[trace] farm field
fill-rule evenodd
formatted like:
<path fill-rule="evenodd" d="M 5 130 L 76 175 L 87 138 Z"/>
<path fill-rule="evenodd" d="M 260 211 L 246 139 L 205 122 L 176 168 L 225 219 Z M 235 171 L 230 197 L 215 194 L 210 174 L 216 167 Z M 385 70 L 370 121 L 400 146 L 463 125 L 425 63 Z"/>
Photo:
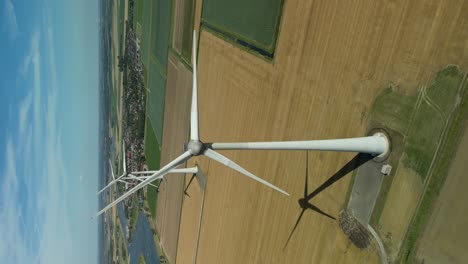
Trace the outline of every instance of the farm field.
<path fill-rule="evenodd" d="M 156 170 L 160 168 L 160 147 L 153 130 L 151 123 L 147 117 L 145 127 L 145 151 L 146 163 L 148 167 L 148 170 Z M 156 215 L 157 192 L 156 188 L 148 184 L 147 189 L 147 199 L 151 215 L 154 219 Z M 156 180 L 153 184 L 159 184 Z"/>
<path fill-rule="evenodd" d="M 468 37 L 462 29 L 466 22 L 467 5 L 460 1 L 459 8 L 453 8 L 453 3 L 435 2 L 427 7 L 423 2 L 363 3 L 356 5 L 333 4 L 328 2 L 307 3 L 289 0 L 284 7 L 277 47 L 273 63 L 241 49 L 203 29 L 200 35 L 199 64 L 199 79 L 200 133 L 204 142 L 223 141 L 288 140 L 363 136 L 367 130 L 367 123 L 374 100 L 389 82 L 395 83 L 398 93 L 415 96 L 420 86 L 429 86 L 435 74 L 449 64 L 457 64 L 466 69 L 468 55 L 463 45 Z M 288 245 L 284 246 L 300 212 L 297 201 L 303 194 L 305 153 L 270 151 L 222 151 L 226 155 L 247 169 L 291 193 L 291 198 L 284 197 L 218 164 L 200 158 L 196 160 L 202 168 L 209 168 L 206 198 L 198 251 L 197 263 L 264 263 L 281 262 L 304 263 L 316 262 L 335 263 L 375 263 L 380 260 L 374 246 L 362 252 L 350 243 L 334 221 L 312 212 L 306 212 Z M 309 153 L 310 170 L 309 189 L 312 190 L 331 176 L 352 158 L 353 154 L 337 153 Z M 183 207 L 177 259 L 186 262 L 194 257 L 193 251 L 187 249 L 189 242 L 196 243 L 193 221 L 198 221 L 199 202 L 186 202 L 186 197 Z M 343 205 L 351 177 L 345 177 L 317 196 L 314 205 L 336 217 Z M 444 30 L 448 24 L 452 30 Z M 420 11 L 424 6 L 427 12 Z"/>
<path fill-rule="evenodd" d="M 431 180 L 426 180 L 432 159 L 440 149 L 435 143 L 445 139 L 444 128 L 448 125 L 441 116 L 448 118 L 456 93 L 451 90 L 438 95 L 441 89 L 431 89 L 434 76 L 449 64 L 458 65 L 459 83 L 467 70 L 468 13 L 468 1 L 412 1 L 341 3 L 291 0 L 284 1 L 274 55 L 270 60 L 213 32 L 200 23 L 209 2 L 195 1 L 190 7 L 194 13 L 194 28 L 199 28 L 199 103 L 201 139 L 206 142 L 297 140 L 358 137 L 366 134 L 374 123 L 369 120 L 386 121 L 389 128 L 402 133 L 401 140 L 408 143 L 400 151 L 402 158 L 393 178 L 387 184 L 385 196 L 377 203 L 378 215 L 371 220 L 382 237 L 390 233 L 393 241 L 410 241 L 423 232 L 412 219 Z M 305 212 L 289 242 L 289 238 L 301 211 L 297 201 L 303 196 L 305 164 L 309 164 L 309 191 L 313 190 L 332 176 L 354 157 L 353 153 L 310 152 L 306 161 L 306 152 L 268 151 L 223 151 L 222 153 L 255 174 L 289 192 L 291 197 L 283 196 L 221 165 L 203 158 L 192 159 L 187 166 L 197 163 L 208 178 L 200 236 L 197 229 L 201 203 L 201 191 L 196 183 L 187 190 L 191 197 L 184 196 L 183 191 L 191 176 L 171 176 L 164 181 L 157 199 L 156 222 L 161 245 L 170 263 L 207 263 L 379 263 L 379 256 L 375 243 L 365 250 L 357 249 L 344 234 L 336 221 L 309 210 Z M 161 139 L 161 164 L 165 164 L 180 154 L 188 136 L 191 87 L 191 69 L 187 46 L 190 22 L 182 21 L 176 31 L 179 35 L 171 40 L 166 68 L 161 55 L 151 54 L 152 40 L 161 34 L 152 30 L 165 23 L 153 23 L 157 12 L 148 0 L 140 10 L 142 35 L 142 51 L 149 89 L 158 101 L 147 108 L 157 140 Z M 345 205 L 352 178 L 348 174 L 312 200 L 313 204 L 336 218 Z M 396 98 L 388 104 L 402 105 L 397 112 L 372 112 L 374 103 L 389 85 L 393 88 L 388 96 Z M 393 243 L 385 241 L 393 259 L 400 259 L 402 250 L 415 254 L 418 246 L 423 244 Z M 421 137 L 415 127 L 431 125 L 424 130 L 433 132 Z M 165 81 L 155 81 L 156 69 Z M 426 98 L 439 100 L 436 108 Z M 155 122 L 161 122 L 161 133 L 157 131 Z M 427 123 L 421 122 L 428 117 L 436 121 Z M 419 231 L 408 235 L 405 228 Z M 179 10 L 180 17 L 190 13 Z M 163 104 L 163 111 L 155 109 Z M 419 111 L 413 111 L 417 103 Z"/>
<path fill-rule="evenodd" d="M 165 101 L 163 142 L 161 154 L 161 164 L 166 164 L 181 153 L 183 149 L 183 144 L 188 138 L 189 121 L 190 101 L 192 82 L 191 72 L 170 52 L 168 63 L 168 74 L 166 100 Z M 184 175 L 171 175 L 164 180 L 162 185 L 158 194 L 158 201 L 156 209 L 156 225 L 160 233 L 161 245 L 170 263 L 174 262 L 176 256 L 183 196 L 184 179 Z"/>

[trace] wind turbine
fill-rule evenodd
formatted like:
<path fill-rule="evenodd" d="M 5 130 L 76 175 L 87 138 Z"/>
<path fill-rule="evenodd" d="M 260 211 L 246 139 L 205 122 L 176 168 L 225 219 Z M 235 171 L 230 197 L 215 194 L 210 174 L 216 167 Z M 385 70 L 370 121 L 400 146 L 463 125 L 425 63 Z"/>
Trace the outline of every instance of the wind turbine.
<path fill-rule="evenodd" d="M 109 160 L 109 164 L 111 169 L 113 180 L 114 181 L 109 182 L 106 186 L 96 193 L 98 195 L 111 186 L 117 182 L 123 182 L 120 180 L 124 180 L 122 178 L 127 175 L 126 166 L 126 159 L 125 150 L 125 146 L 124 142 L 122 142 L 123 154 L 123 173 L 117 178 L 115 178 L 112 165 L 110 159 Z"/>
<path fill-rule="evenodd" d="M 279 192 L 289 196 L 287 192 L 256 176 L 231 160 L 216 151 L 217 150 L 300 150 L 342 151 L 367 153 L 382 156 L 386 155 L 389 151 L 389 141 L 383 133 L 376 133 L 375 135 L 366 137 L 341 139 L 321 140 L 299 141 L 267 142 L 222 143 L 205 143 L 200 140 L 199 135 L 197 81 L 197 44 L 196 31 L 193 31 L 193 38 L 192 60 L 193 68 L 193 84 L 190 121 L 190 140 L 187 145 L 187 150 L 146 179 L 105 207 L 95 215 L 98 216 L 126 198 L 149 183 L 157 179 L 161 178 L 170 171 L 191 158 L 195 156 L 205 156 L 230 168 Z"/>
<path fill-rule="evenodd" d="M 134 174 L 140 175 L 145 174 L 149 171 L 132 172 L 131 174 L 127 174 L 125 164 L 126 164 L 125 159 L 126 159 L 124 154 L 123 162 L 124 166 L 123 170 L 125 170 L 123 174 L 117 178 L 115 178 L 115 174 L 114 174 L 112 165 L 110 160 L 109 159 L 109 164 L 111 171 L 113 180 L 106 185 L 103 189 L 102 189 L 96 194 L 98 195 L 111 186 L 119 182 L 127 184 L 129 179 L 130 180 L 137 180 L 141 182 L 142 182 L 150 176 L 137 176 Z M 196 167 L 178 169 L 174 169 L 169 172 L 171 174 L 198 174 L 199 171 L 198 166 L 194 166 Z M 157 188 L 159 187 L 151 183 L 148 184 L 154 187 Z M 149 173 L 153 174 L 159 171 L 150 171 Z"/>
<path fill-rule="evenodd" d="M 137 180 L 141 182 L 142 181 L 147 178 L 147 176 L 137 177 L 134 175 L 130 174 L 126 174 L 126 170 L 124 167 L 124 174 L 118 178 L 116 180 L 112 165 L 110 160 L 109 158 L 109 163 L 113 180 L 105 187 L 96 194 L 98 194 L 105 190 L 106 189 L 110 186 L 118 182 L 124 183 L 127 184 L 129 180 Z M 150 183 L 151 186 L 156 187 L 155 185 Z M 128 176 L 126 177 L 121 177 L 123 176 Z"/>

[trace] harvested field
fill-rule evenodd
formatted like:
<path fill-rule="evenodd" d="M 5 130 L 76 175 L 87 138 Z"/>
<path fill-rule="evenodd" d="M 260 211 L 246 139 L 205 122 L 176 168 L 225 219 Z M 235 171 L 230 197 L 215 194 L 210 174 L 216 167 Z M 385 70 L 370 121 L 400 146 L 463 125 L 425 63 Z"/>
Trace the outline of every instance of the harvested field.
<path fill-rule="evenodd" d="M 186 175 L 185 188 L 188 186 L 187 192 L 189 196 L 185 195 L 184 198 L 182 212 L 194 218 L 184 217 L 182 215 L 180 226 L 180 237 L 178 245 L 177 263 L 193 263 L 196 253 L 196 248 L 198 236 L 199 215 L 201 209 L 203 192 L 199 184 L 195 182 L 195 178 L 189 187 L 188 184 L 192 175 Z M 205 167 L 204 173 L 208 172 L 206 164 L 200 165 Z M 188 167 L 195 165 L 194 162 L 189 162 Z"/>
<path fill-rule="evenodd" d="M 191 87 L 191 72 L 180 62 L 176 60 L 172 53 L 169 55 L 168 70 L 168 74 L 164 116 L 164 122 L 163 141 L 161 155 L 161 164 L 166 164 L 179 155 L 183 149 L 183 144 L 186 140 L 188 136 Z M 171 175 L 164 180 L 159 192 L 156 210 L 156 224 L 160 234 L 160 238 L 161 246 L 166 254 L 169 261 L 173 264 L 176 257 L 182 201 L 184 183 L 184 179 L 183 175 Z"/>
<path fill-rule="evenodd" d="M 368 112 L 376 96 L 390 80 L 403 94 L 414 95 L 420 85 L 426 85 L 434 73 L 449 63 L 467 66 L 468 56 L 465 46 L 468 33 L 464 29 L 468 23 L 467 2 L 407 1 L 386 2 L 332 3 L 325 1 L 286 1 L 274 59 L 271 63 L 228 43 L 206 31 L 201 32 L 199 56 L 199 75 L 200 135 L 205 142 L 218 141 L 291 140 L 362 136 L 366 131 Z M 199 159 L 202 168 L 210 167 L 197 263 L 376 263 L 380 260 L 374 246 L 362 252 L 350 243 L 339 227 L 338 223 L 313 212 L 306 212 L 286 248 L 284 246 L 301 210 L 296 201 L 302 196 L 305 153 L 272 151 L 223 151 L 224 154 L 254 173 L 291 193 L 289 198 L 276 193 L 218 164 Z M 310 153 L 310 191 L 325 181 L 352 158 L 354 154 L 338 153 Z M 191 262 L 194 246 L 189 246 L 194 240 L 193 221 L 198 221 L 199 203 L 184 204 L 179 237 L 180 245 L 176 259 Z M 318 207 L 336 217 L 343 204 L 351 177 L 345 177 L 324 191 L 312 201 Z M 164 131 L 163 156 L 176 157 L 187 136 L 174 140 Z M 174 144 L 175 152 L 164 153 L 164 144 Z M 171 97 L 168 86 L 166 106 L 172 108 Z M 176 107 L 189 109 L 188 97 L 186 102 Z M 163 158 L 163 165 L 169 160 Z"/>

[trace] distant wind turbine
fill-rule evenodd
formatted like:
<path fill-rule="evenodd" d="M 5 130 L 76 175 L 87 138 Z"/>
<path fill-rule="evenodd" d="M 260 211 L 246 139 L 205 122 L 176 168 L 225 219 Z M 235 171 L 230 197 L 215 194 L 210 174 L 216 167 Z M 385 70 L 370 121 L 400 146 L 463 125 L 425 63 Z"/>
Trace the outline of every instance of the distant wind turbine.
<path fill-rule="evenodd" d="M 111 162 L 109 158 L 109 164 L 113 180 L 107 185 L 96 194 L 98 195 L 113 185 L 119 182 L 126 184 L 131 180 L 137 180 L 142 182 L 151 176 L 137 176 L 135 175 L 147 174 L 148 171 L 132 172 L 131 174 L 127 174 L 126 167 L 126 162 L 125 147 L 123 143 L 124 156 L 123 157 L 123 174 L 116 178 L 113 169 Z M 195 167 L 178 169 L 174 169 L 169 172 L 171 174 L 198 174 L 198 168 L 196 165 Z M 159 187 L 149 182 L 149 185 L 157 188 Z M 149 173 L 153 174 L 158 171 L 150 171 Z"/>
<path fill-rule="evenodd" d="M 264 142 L 228 143 L 203 143 L 199 137 L 199 132 L 197 82 L 197 46 L 196 31 L 194 31 L 193 36 L 192 65 L 193 63 L 193 84 L 191 108 L 190 121 L 190 140 L 187 145 L 187 150 L 146 179 L 99 211 L 95 216 L 98 216 L 138 190 L 155 180 L 161 178 L 173 169 L 185 162 L 194 156 L 205 156 L 230 168 L 240 173 L 281 193 L 289 196 L 288 193 L 272 184 L 256 176 L 231 160 L 216 151 L 217 150 L 287 150 L 310 150 L 333 151 L 342 151 L 367 153 L 375 155 L 385 155 L 389 150 L 389 144 L 387 139 L 383 133 L 378 134 L 366 137 L 342 139 L 299 141 Z"/>

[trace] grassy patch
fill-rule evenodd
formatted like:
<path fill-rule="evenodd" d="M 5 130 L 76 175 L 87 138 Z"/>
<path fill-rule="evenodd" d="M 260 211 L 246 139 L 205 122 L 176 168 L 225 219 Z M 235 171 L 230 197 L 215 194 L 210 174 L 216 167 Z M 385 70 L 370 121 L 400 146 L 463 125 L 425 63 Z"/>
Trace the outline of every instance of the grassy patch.
<path fill-rule="evenodd" d="M 394 89 L 392 85 L 391 85 L 383 91 L 376 99 L 373 105 L 371 112 L 371 120 L 381 120 L 386 124 L 384 125 L 391 128 L 391 129 L 403 134 L 407 131 L 410 121 L 411 115 L 413 111 L 417 100 L 416 96 L 403 96 Z"/>
<path fill-rule="evenodd" d="M 468 124 L 468 82 L 465 82 L 462 92 L 461 101 L 451 118 L 445 139 L 445 141 L 441 148 L 436 161 L 431 179 L 428 183 L 426 191 L 423 196 L 418 210 L 413 219 L 407 233 L 400 255 L 400 263 L 412 263 L 416 252 L 416 243 L 420 235 L 428 221 L 432 211 L 433 205 L 439 194 L 443 186 L 450 167 L 453 156 L 457 149 L 460 140 Z"/>
<path fill-rule="evenodd" d="M 445 122 L 436 110 L 423 101 L 421 103 L 415 114 L 410 130 L 408 134 L 403 157 L 403 161 L 407 167 L 412 169 L 418 173 L 424 182 L 426 177 L 439 143 L 441 134 L 445 126 Z"/>
<path fill-rule="evenodd" d="M 408 136 L 403 162 L 418 173 L 424 182 L 427 175 L 440 140 L 440 136 L 447 124 L 445 119 L 451 114 L 455 105 L 458 89 L 463 77 L 463 75 L 457 66 L 449 66 L 436 74 L 434 80 L 422 96 L 422 101 L 414 116 Z"/>
<path fill-rule="evenodd" d="M 457 66 L 452 65 L 447 67 L 437 74 L 433 82 L 427 89 L 427 94 L 430 99 L 436 104 L 440 107 L 445 116 L 449 115 L 453 109 L 454 104 L 453 103 L 457 95 L 459 85 L 463 78 L 463 74 Z"/>
<path fill-rule="evenodd" d="M 139 264 L 146 264 L 146 261 L 143 255 L 140 255 L 139 258 Z"/>

